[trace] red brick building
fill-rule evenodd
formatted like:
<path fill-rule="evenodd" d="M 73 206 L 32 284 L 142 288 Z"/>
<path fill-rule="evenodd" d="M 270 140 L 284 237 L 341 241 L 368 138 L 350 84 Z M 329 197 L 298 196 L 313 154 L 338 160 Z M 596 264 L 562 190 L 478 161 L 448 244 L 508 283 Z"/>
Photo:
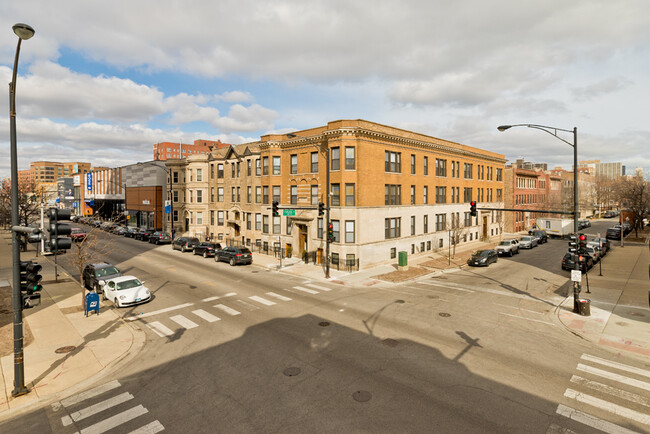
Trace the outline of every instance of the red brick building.
<path fill-rule="evenodd" d="M 166 142 L 157 143 L 153 145 L 153 160 L 162 160 L 186 158 L 191 155 L 202 154 L 208 154 L 211 150 L 231 146 L 220 141 L 200 140 L 195 140 L 193 144 L 189 144 Z"/>

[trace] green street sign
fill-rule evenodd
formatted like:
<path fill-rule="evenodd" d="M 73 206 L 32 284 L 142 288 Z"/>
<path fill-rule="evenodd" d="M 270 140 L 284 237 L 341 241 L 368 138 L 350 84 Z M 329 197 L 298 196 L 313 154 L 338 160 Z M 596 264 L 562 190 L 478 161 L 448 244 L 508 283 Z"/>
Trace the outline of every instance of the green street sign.
<path fill-rule="evenodd" d="M 284 209 L 283 212 L 283 216 L 295 216 L 295 209 Z"/>

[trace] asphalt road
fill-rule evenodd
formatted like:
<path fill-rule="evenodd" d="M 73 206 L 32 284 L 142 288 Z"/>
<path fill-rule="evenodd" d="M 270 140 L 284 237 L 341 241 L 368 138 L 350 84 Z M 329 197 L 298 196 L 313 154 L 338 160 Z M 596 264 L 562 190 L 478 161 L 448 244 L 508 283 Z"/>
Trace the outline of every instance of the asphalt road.
<path fill-rule="evenodd" d="M 60 414 L 46 408 L 4 427 L 30 426 L 53 432 L 83 431 L 111 417 L 124 419 L 114 432 L 130 432 L 149 420 L 153 432 L 162 427 L 169 432 L 518 432 L 592 432 L 592 428 L 563 415 L 569 405 L 580 406 L 569 397 L 578 386 L 572 383 L 587 359 L 639 367 L 638 363 L 605 351 L 569 333 L 557 321 L 556 308 L 566 293 L 569 273 L 560 269 L 560 261 L 568 245 L 558 239 L 485 268 L 473 268 L 402 284 L 353 287 L 326 281 L 312 281 L 251 266 L 237 267 L 137 241 L 100 233 L 98 245 L 108 261 L 146 281 L 156 297 L 147 304 L 119 310 L 124 320 L 146 332 L 147 342 L 139 357 L 121 371 L 98 380 L 97 385 L 118 384 L 113 390 L 133 395 L 133 399 L 64 428 Z M 637 431 L 648 429 L 643 423 L 586 404 L 579 409 L 598 419 Z M 110 391 L 65 408 L 70 414 L 104 401 Z M 146 409 L 146 413 L 129 421 L 123 414 L 136 405 Z M 65 267 L 72 265 L 67 254 L 58 258 Z"/>

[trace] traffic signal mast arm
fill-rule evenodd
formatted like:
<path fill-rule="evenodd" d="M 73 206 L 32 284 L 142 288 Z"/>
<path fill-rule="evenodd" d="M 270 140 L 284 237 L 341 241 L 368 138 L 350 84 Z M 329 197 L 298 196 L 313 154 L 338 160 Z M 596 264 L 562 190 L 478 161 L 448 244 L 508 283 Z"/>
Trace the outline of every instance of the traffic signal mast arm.
<path fill-rule="evenodd" d="M 548 210 L 538 209 L 511 208 L 502 208 L 480 207 L 476 207 L 477 210 L 487 210 L 502 211 L 525 212 L 535 212 L 540 213 L 557 214 L 574 215 L 573 211 Z"/>

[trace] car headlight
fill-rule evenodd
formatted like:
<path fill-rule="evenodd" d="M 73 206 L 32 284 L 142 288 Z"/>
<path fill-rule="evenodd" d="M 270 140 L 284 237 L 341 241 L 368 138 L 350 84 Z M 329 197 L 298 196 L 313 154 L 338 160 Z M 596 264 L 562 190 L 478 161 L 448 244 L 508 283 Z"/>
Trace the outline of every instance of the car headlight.
<path fill-rule="evenodd" d="M 487 258 L 484 258 L 479 261 L 481 262 L 486 262 Z"/>
<path fill-rule="evenodd" d="M 120 300 L 125 300 L 125 296 L 123 295 L 121 295 L 119 296 Z"/>

